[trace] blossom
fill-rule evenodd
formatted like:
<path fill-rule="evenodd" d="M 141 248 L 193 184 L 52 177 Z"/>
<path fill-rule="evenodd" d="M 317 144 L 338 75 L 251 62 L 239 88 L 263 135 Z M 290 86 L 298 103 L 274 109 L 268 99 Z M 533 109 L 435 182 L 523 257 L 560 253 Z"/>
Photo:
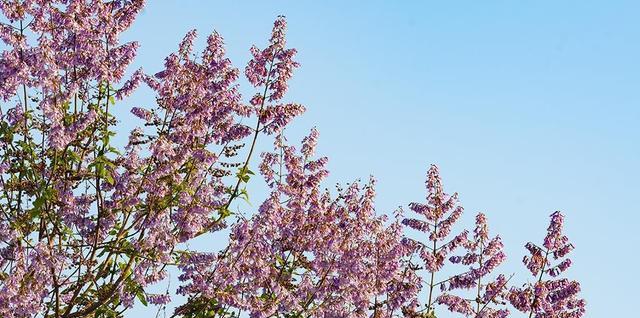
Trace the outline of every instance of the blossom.
<path fill-rule="evenodd" d="M 461 297 L 447 294 L 443 294 L 438 297 L 438 303 L 441 304 L 446 305 L 448 310 L 452 312 L 460 313 L 466 316 L 470 316 L 470 315 L 474 314 L 474 310 L 471 305 L 469 301 Z"/>
<path fill-rule="evenodd" d="M 405 240 L 409 246 L 413 247 L 414 253 L 422 260 L 425 270 L 429 273 L 428 284 L 428 299 L 425 305 L 427 311 L 431 312 L 435 303 L 434 288 L 441 284 L 435 280 L 435 273 L 439 272 L 444 265 L 448 254 L 467 242 L 468 231 L 463 231 L 450 238 L 451 228 L 463 213 L 463 207 L 458 204 L 458 194 L 449 195 L 445 193 L 437 166 L 432 165 L 428 171 L 426 183 L 427 192 L 426 203 L 412 203 L 408 206 L 415 213 L 421 216 L 424 220 L 412 218 L 407 218 L 402 221 L 404 225 L 423 233 L 427 238 L 424 242 L 407 237 Z M 445 299 L 453 306 L 456 298 L 449 297 Z"/>
<path fill-rule="evenodd" d="M 248 219 L 240 221 L 232 227 L 229 246 L 222 257 L 215 259 L 205 259 L 206 265 L 190 260 L 185 263 L 181 279 L 190 282 L 181 288 L 181 293 L 198 294 L 208 299 L 216 299 L 219 303 L 248 311 L 254 317 L 275 314 L 300 314 L 317 316 L 336 315 L 344 317 L 360 317 L 370 309 L 391 314 L 407 301 L 418 290 L 409 283 L 412 278 L 404 271 L 402 258 L 409 251 L 402 241 L 400 216 L 388 227 L 384 217 L 375 215 L 373 202 L 375 194 L 373 178 L 363 186 L 358 181 L 339 189 L 336 197 L 320 189 L 320 183 L 327 177 L 326 158 L 311 159 L 318 133 L 314 131 L 303 141 L 303 152 L 298 153 L 294 147 L 276 143 L 276 152 L 263 156 L 269 166 L 283 164 L 282 181 L 274 183 L 271 194 L 260 206 L 258 214 Z"/>
<path fill-rule="evenodd" d="M 455 264 L 461 264 L 467 266 L 468 270 L 450 277 L 447 281 L 441 285 L 441 290 L 446 291 L 435 299 L 438 304 L 446 305 L 449 311 L 460 313 L 468 317 L 506 317 L 510 312 L 504 308 L 496 308 L 494 305 L 503 303 L 503 299 L 506 295 L 508 278 L 501 274 L 492 280 L 487 278 L 506 258 L 500 236 L 490 237 L 486 215 L 478 212 L 475 219 L 475 226 L 472 239 L 464 243 L 465 254 L 450 257 L 450 261 Z M 451 293 L 455 290 L 470 290 L 474 289 L 475 299 L 468 299 Z"/>
<path fill-rule="evenodd" d="M 511 304 L 518 310 L 537 317 L 582 317 L 585 312 L 585 301 L 578 297 L 580 290 L 580 284 L 576 281 L 569 280 L 565 278 L 555 278 L 571 266 L 571 260 L 565 257 L 573 247 L 563 232 L 564 217 L 561 212 L 557 211 L 551 214 L 551 220 L 541 248 L 530 242 L 525 246 L 531 255 L 526 257 L 523 261 L 537 281 L 533 283 L 526 284 L 521 288 L 511 287 L 508 297 Z"/>
<path fill-rule="evenodd" d="M 293 70 L 300 65 L 293 60 L 297 51 L 293 49 L 287 49 L 285 37 L 286 27 L 286 21 L 282 15 L 275 22 L 269 44 L 265 49 L 261 50 L 254 46 L 251 49 L 252 58 L 245 68 L 245 74 L 250 83 L 257 88 L 264 86 L 265 96 L 258 94 L 251 99 L 251 104 L 255 109 L 264 128 L 265 133 L 270 134 L 279 133 L 285 125 L 289 123 L 291 119 L 303 113 L 305 109 L 302 105 L 295 103 L 280 103 L 288 88 L 288 82 L 293 75 Z"/>
<path fill-rule="evenodd" d="M 116 93 L 116 98 L 121 99 L 128 96 L 134 92 L 138 87 L 142 81 L 145 75 L 142 69 L 137 69 L 133 74 L 131 78 L 125 82 L 125 83 Z"/>

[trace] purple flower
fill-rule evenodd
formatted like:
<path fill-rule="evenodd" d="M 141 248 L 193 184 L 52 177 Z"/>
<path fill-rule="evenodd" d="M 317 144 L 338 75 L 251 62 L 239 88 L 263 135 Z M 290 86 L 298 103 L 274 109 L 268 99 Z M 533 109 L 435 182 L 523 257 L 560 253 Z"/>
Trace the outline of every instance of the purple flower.
<path fill-rule="evenodd" d="M 585 301 L 577 296 L 581 288 L 578 282 L 565 279 L 553 279 L 569 268 L 572 260 L 566 258 L 562 260 L 573 248 L 567 237 L 562 233 L 564 216 L 557 210 L 551 216 L 551 220 L 542 248 L 530 242 L 525 246 L 531 255 L 524 258 L 525 265 L 537 280 L 535 284 L 530 283 L 521 288 L 512 288 L 509 293 L 509 301 L 517 310 L 539 317 L 582 317 L 585 312 Z M 558 264 L 553 264 L 554 259 Z M 550 278 L 545 277 L 546 273 Z"/>

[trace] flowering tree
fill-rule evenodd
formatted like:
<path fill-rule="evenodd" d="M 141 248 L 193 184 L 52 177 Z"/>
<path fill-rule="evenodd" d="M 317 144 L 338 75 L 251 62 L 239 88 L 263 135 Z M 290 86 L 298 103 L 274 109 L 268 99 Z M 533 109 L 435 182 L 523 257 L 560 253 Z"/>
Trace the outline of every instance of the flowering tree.
<path fill-rule="evenodd" d="M 354 182 L 332 192 L 321 188 L 327 173 L 325 157 L 314 157 L 318 134 L 314 129 L 298 149 L 287 144 L 282 130 L 305 109 L 302 105 L 283 101 L 296 63 L 296 50 L 286 47 L 284 17 L 277 17 L 266 49 L 251 48 L 252 57 L 243 73 L 257 92 L 245 101 L 236 84 L 241 72 L 226 57 L 222 36 L 215 32 L 208 36 L 205 49 L 194 55 L 195 30 L 186 34 L 176 52 L 166 57 L 162 71 L 150 75 L 140 68 L 126 79 L 125 74 L 136 53 L 137 42 L 121 43 L 118 36 L 130 27 L 145 1 L 141 0 L 1 0 L 0 37 L 4 43 L 0 57 L 0 271 L 0 317 L 120 317 L 136 303 L 164 305 L 171 301 L 170 294 L 151 294 L 149 286 L 167 279 L 168 267 L 179 268 L 182 285 L 176 291 L 189 299 L 174 312 L 174 316 L 190 317 L 249 316 L 256 317 L 435 317 L 438 306 L 473 317 L 505 317 L 504 299 L 531 317 L 581 317 L 585 302 L 577 298 L 579 283 L 566 280 L 546 280 L 545 274 L 554 277 L 571 265 L 567 259 L 552 267 L 549 261 L 562 258 L 573 248 L 561 233 L 562 215 L 555 213 L 543 248 L 527 244 L 532 256 L 524 261 L 539 282 L 522 288 L 508 287 L 505 275 L 487 278 L 505 258 L 500 237 L 489 238 L 485 215 L 478 214 L 472 239 L 466 230 L 450 238 L 451 227 L 463 214 L 456 197 L 444 194 L 437 168 L 433 165 L 427 176 L 428 202 L 409 206 L 426 220 L 404 219 L 400 210 L 392 221 L 374 210 L 375 182 Z M 254 174 L 250 167 L 258 140 L 267 136 L 274 141 L 274 152 L 264 153 L 259 169 L 271 193 L 256 212 L 247 214 L 229 210 L 235 199 L 248 199 L 246 185 Z M 117 121 L 112 110 L 143 83 L 155 93 L 155 105 L 129 108 L 140 124 L 127 135 L 125 147 L 117 147 Z M 220 252 L 184 250 L 184 242 L 226 228 L 231 232 L 227 246 Z M 445 264 L 462 264 L 470 268 L 447 278 L 441 270 Z M 425 240 L 405 237 L 404 225 L 429 235 Z M 453 290 L 476 289 L 475 299 L 468 300 Z M 424 309 L 418 309 L 421 288 L 429 290 Z M 467 250 L 461 257 L 453 254 L 459 247 Z M 423 260 L 422 266 L 415 264 L 415 256 Z"/>

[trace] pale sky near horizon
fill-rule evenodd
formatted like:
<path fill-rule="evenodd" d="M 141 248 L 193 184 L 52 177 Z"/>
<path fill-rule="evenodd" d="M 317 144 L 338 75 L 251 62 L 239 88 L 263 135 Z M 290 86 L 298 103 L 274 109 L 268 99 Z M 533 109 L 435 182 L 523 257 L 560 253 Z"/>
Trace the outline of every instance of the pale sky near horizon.
<path fill-rule="evenodd" d="M 561 209 L 566 215 L 566 233 L 577 248 L 572 254 L 574 264 L 567 275 L 580 281 L 588 305 L 587 317 L 633 317 L 640 278 L 636 277 L 639 245 L 640 140 L 640 1 L 281 1 L 150 1 L 124 39 L 140 41 L 139 55 L 133 69 L 142 65 L 149 74 L 160 70 L 163 58 L 175 49 L 185 33 L 194 27 L 199 30 L 198 48 L 202 48 L 206 35 L 215 28 L 225 38 L 229 56 L 241 70 L 249 58 L 248 48 L 254 43 L 263 48 L 276 16 L 282 14 L 288 19 L 288 45 L 298 49 L 301 68 L 295 73 L 287 99 L 304 104 L 309 110 L 286 131 L 290 141 L 296 144 L 314 125 L 320 131 L 319 154 L 328 156 L 331 175 L 326 186 L 375 176 L 378 180 L 377 210 L 381 213 L 391 213 L 397 206 L 424 199 L 424 179 L 429 163 L 439 164 L 446 190 L 459 192 L 462 205 L 466 208 L 464 223 L 470 225 L 477 210 L 487 214 L 492 232 L 503 236 L 509 261 L 500 269 L 505 273 L 518 272 L 517 283 L 528 280 L 521 262 L 526 241 L 543 239 L 550 212 Z M 124 116 L 128 107 L 152 101 L 143 89 L 120 108 Z M 259 183 L 252 187 L 252 205 L 257 207 L 266 193 Z M 193 243 L 198 247 L 221 245 L 222 235 Z M 146 317 L 152 314 L 137 307 L 128 317 Z M 134 122 L 123 121 L 123 136 Z M 269 140 L 264 139 L 261 150 L 269 148 Z"/>

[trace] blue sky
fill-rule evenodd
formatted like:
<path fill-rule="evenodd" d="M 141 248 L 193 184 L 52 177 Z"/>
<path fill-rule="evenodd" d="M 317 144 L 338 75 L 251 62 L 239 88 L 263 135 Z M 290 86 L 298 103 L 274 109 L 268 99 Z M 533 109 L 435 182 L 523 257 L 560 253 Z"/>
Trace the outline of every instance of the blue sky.
<path fill-rule="evenodd" d="M 298 59 L 302 65 L 291 82 L 288 99 L 305 104 L 309 110 L 286 131 L 291 141 L 296 142 L 314 126 L 321 132 L 319 153 L 330 157 L 328 186 L 374 175 L 378 180 L 377 210 L 381 213 L 390 212 L 400 205 L 423 200 L 425 173 L 430 163 L 439 164 L 447 190 L 459 192 L 462 205 L 466 208 L 465 224 L 469 224 L 478 210 L 487 213 L 492 231 L 503 236 L 509 260 L 502 268 L 503 272 L 519 272 L 517 282 L 527 281 L 520 260 L 525 253 L 524 242 L 543 239 L 550 212 L 561 209 L 567 216 L 567 234 L 577 247 L 569 275 L 580 280 L 588 306 L 588 317 L 631 317 L 636 302 L 638 250 L 640 179 L 640 37 L 640 3 L 633 1 L 398 1 L 171 1 L 151 1 L 125 38 L 139 40 L 141 46 L 136 64 L 151 73 L 160 70 L 163 58 L 175 49 L 182 36 L 193 27 L 199 30 L 201 48 L 207 34 L 215 28 L 225 37 L 230 58 L 242 69 L 249 58 L 248 49 L 252 43 L 264 46 L 274 18 L 281 13 L 289 19 L 288 43 L 299 50 Z M 153 101 L 142 89 L 121 108 L 123 116 L 130 106 Z M 223 235 L 193 243 L 200 248 L 222 244 Z M 254 207 L 264 195 L 264 190 L 259 183 L 252 188 Z M 134 123 L 123 120 L 123 134 Z M 264 150 L 270 142 L 263 139 Z"/>

